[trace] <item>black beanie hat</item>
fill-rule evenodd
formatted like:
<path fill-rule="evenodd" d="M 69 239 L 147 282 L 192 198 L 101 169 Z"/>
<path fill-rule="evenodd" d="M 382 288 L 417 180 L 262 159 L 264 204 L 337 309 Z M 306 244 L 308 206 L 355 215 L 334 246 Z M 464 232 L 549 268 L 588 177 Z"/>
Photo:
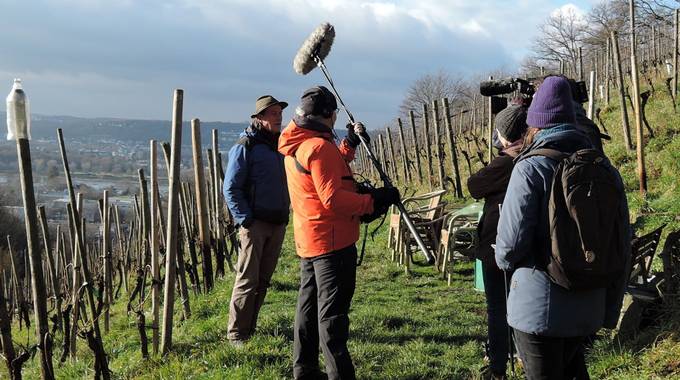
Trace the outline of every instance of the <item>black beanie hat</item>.
<path fill-rule="evenodd" d="M 323 86 L 316 86 L 305 91 L 301 97 L 301 101 L 299 107 L 303 114 L 309 116 L 321 116 L 325 118 L 329 118 L 337 108 L 337 102 L 335 97 L 332 92 Z"/>
<path fill-rule="evenodd" d="M 527 108 L 523 106 L 515 104 L 511 104 L 495 116 L 495 127 L 501 137 L 510 142 L 514 142 L 520 139 L 523 135 L 527 128 L 526 118 L 527 120 Z"/>

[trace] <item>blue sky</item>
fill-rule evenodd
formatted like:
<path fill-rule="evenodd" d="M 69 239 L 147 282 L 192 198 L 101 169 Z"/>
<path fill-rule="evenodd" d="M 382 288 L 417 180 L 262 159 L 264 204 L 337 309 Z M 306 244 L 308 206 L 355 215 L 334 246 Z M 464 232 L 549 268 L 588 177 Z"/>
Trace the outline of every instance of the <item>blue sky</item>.
<path fill-rule="evenodd" d="M 371 128 L 382 127 L 397 115 L 398 107 L 410 83 L 425 74 L 443 70 L 467 76 L 482 74 L 500 68 L 512 71 L 525 54 L 538 24 L 557 8 L 572 5 L 586 11 L 593 1 L 522 0 L 512 1 L 471 0 L 258 0 L 0 0 L 0 82 L 9 93 L 13 77 L 22 77 L 34 111 L 41 114 L 157 119 L 170 119 L 173 88 L 185 89 L 185 119 L 197 117 L 207 121 L 246 121 L 259 95 L 270 94 L 291 104 L 284 114 L 284 120 L 289 119 L 302 91 L 312 85 L 325 83 L 321 73 L 316 70 L 304 77 L 294 73 L 291 64 L 296 51 L 311 31 L 322 21 L 332 22 L 336 29 L 336 40 L 326 62 L 344 99 L 357 118 L 366 121 Z"/>

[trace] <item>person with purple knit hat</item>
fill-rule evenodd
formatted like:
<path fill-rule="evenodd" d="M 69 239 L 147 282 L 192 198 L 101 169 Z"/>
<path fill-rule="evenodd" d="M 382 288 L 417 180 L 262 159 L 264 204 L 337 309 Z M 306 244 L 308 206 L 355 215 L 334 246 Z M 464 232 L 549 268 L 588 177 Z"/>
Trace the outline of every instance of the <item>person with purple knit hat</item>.
<path fill-rule="evenodd" d="M 588 137 L 575 126 L 576 118 L 569 82 L 565 77 L 549 76 L 539 86 L 527 113 L 527 131 L 522 152 L 516 159 L 500 214 L 495 249 L 495 260 L 499 268 L 512 274 L 507 305 L 507 322 L 514 332 L 514 337 L 527 379 L 589 379 L 584 357 L 584 342 L 602 327 L 612 328 L 616 325 L 622 302 L 626 279 L 623 273 L 614 286 L 589 290 L 567 290 L 552 282 L 545 269 L 551 253 L 548 214 L 550 188 L 558 161 L 550 157 L 530 153 L 540 149 L 550 149 L 570 154 L 582 149 L 594 148 Z M 624 221 L 622 229 L 630 231 L 627 201 L 623 194 L 618 217 Z M 622 182 L 619 176 L 618 185 L 624 195 Z"/>

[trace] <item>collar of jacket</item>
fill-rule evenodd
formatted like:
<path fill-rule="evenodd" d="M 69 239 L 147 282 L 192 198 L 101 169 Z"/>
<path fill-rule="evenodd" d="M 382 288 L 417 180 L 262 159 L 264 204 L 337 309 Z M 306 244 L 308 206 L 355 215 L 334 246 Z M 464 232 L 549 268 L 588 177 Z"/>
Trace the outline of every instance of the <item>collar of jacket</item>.
<path fill-rule="evenodd" d="M 255 139 L 256 140 L 272 147 L 276 150 L 278 144 L 278 140 L 280 133 L 273 133 L 261 127 L 253 122 L 245 129 L 245 134 Z"/>
<path fill-rule="evenodd" d="M 333 129 L 318 121 L 308 117 L 296 115 L 293 119 L 294 122 L 298 127 L 309 130 L 322 133 L 322 137 L 328 140 L 333 141 L 335 135 Z"/>
<path fill-rule="evenodd" d="M 551 149 L 570 154 L 581 149 L 592 148 L 592 145 L 585 134 L 570 124 L 564 124 L 542 131 L 538 133 L 534 142 L 521 152 L 514 160 L 515 163 L 523 159 L 525 155 L 534 150 L 539 149 Z"/>
<path fill-rule="evenodd" d="M 565 131 L 573 130 L 577 129 L 573 125 L 569 124 L 561 124 L 550 128 L 542 129 L 536 134 L 535 141 L 539 142 L 554 134 Z"/>

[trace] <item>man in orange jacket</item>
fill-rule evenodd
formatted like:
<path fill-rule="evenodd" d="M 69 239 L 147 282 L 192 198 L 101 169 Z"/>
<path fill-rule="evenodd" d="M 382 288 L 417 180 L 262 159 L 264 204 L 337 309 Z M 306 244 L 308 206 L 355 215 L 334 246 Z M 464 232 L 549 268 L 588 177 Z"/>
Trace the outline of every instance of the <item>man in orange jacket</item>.
<path fill-rule="evenodd" d="M 338 147 L 335 143 L 333 127 L 337 118 L 337 103 L 333 94 L 325 87 L 319 85 L 304 92 L 293 119 L 282 133 L 279 140 L 279 150 L 285 157 L 284 162 L 293 212 L 294 232 L 297 253 L 300 257 L 301 280 L 296 311 L 294 334 L 294 378 L 299 379 L 316 379 L 320 374 L 318 359 L 319 345 L 323 353 L 328 379 L 355 379 L 355 372 L 347 346 L 349 331 L 348 314 L 356 282 L 357 250 L 355 244 L 359 237 L 360 217 L 378 210 L 387 210 L 388 206 L 399 201 L 398 189 L 392 188 L 374 189 L 371 194 L 358 194 L 349 164 L 360 141 L 358 134 L 368 141 L 369 137 L 361 124 L 349 125 L 347 136 Z"/>

